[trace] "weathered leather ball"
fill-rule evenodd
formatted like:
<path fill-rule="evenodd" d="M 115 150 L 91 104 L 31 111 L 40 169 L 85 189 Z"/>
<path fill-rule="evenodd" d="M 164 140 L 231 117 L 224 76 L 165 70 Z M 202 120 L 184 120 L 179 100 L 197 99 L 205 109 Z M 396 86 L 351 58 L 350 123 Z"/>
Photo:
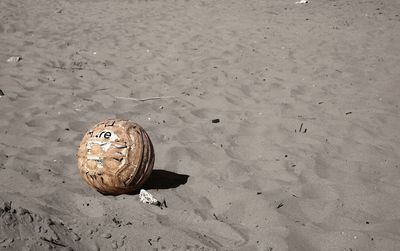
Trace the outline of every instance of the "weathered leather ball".
<path fill-rule="evenodd" d="M 87 184 L 104 194 L 110 194 L 115 195 L 133 192 L 141 187 L 150 175 L 153 168 L 155 157 L 152 143 L 148 135 L 141 126 L 133 122 L 125 120 L 110 119 L 97 124 L 85 134 L 80 144 L 77 156 L 80 174 Z"/>

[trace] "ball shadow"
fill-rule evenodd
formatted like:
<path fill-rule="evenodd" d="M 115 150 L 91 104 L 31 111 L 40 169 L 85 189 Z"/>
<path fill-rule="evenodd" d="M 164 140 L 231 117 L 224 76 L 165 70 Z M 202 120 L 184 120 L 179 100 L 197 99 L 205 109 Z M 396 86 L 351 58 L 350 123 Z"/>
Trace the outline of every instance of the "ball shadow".
<path fill-rule="evenodd" d="M 189 177 L 189 175 L 181 174 L 159 169 L 154 169 L 156 170 L 153 170 L 150 176 L 146 182 L 143 186 L 142 189 L 150 190 L 153 189 L 166 189 L 175 188 L 181 185 L 182 185 L 186 184 Z"/>
<path fill-rule="evenodd" d="M 106 196 L 117 196 L 125 194 L 131 195 L 135 195 L 139 194 L 141 188 L 142 189 L 148 190 L 157 189 L 166 189 L 175 188 L 181 185 L 182 185 L 186 184 L 188 179 L 191 176 L 184 174 L 180 174 L 164 170 L 158 169 L 154 169 L 156 170 L 153 170 L 145 184 L 140 188 L 132 192 L 128 193 L 118 194 L 118 195 L 102 193 L 101 191 L 97 191 L 100 193 Z"/>

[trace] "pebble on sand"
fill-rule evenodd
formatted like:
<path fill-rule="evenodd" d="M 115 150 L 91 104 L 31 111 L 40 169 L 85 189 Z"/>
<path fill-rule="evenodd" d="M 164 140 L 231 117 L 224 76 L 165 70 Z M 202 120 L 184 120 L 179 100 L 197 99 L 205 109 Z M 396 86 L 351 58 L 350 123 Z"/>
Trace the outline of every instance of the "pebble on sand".
<path fill-rule="evenodd" d="M 8 57 L 7 62 L 11 63 L 18 62 L 22 60 L 22 57 L 18 56 L 13 56 L 9 58 Z"/>
<path fill-rule="evenodd" d="M 112 244 L 112 248 L 115 249 L 119 248 L 118 247 L 118 244 L 116 240 L 113 240 Z"/>
<path fill-rule="evenodd" d="M 109 233 L 105 233 L 100 236 L 106 239 L 108 239 L 112 237 L 113 236 Z"/>

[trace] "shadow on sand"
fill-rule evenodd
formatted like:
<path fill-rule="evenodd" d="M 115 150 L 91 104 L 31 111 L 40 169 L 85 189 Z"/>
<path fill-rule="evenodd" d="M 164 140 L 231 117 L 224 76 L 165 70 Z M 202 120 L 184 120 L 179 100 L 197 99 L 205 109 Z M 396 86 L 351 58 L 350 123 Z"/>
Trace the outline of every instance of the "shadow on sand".
<path fill-rule="evenodd" d="M 149 190 L 154 189 L 166 189 L 175 188 L 181 185 L 186 184 L 189 177 L 189 175 L 181 174 L 179 174 L 172 172 L 164 170 L 156 169 L 157 170 L 153 170 L 149 178 L 146 182 L 142 188 L 143 189 Z"/>
<path fill-rule="evenodd" d="M 142 189 L 148 190 L 157 189 L 166 189 L 175 188 L 181 185 L 186 184 L 189 177 L 189 175 L 182 174 L 178 174 L 173 172 L 168 171 L 159 169 L 154 169 L 156 170 L 153 170 L 145 184 L 139 189 L 136 190 L 130 193 L 126 193 L 126 194 L 131 195 L 135 195 L 139 194 L 141 188 Z M 106 194 L 99 191 L 101 193 L 106 196 L 116 196 L 111 194 Z"/>

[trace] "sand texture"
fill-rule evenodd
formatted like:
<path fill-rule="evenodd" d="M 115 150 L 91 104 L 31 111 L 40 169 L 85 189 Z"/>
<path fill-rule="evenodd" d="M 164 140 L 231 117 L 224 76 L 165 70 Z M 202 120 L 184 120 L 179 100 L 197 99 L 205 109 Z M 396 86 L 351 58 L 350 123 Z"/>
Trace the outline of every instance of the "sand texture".
<path fill-rule="evenodd" d="M 311 0 L 306 4 L 297 4 L 293 0 L 0 0 L 0 250 L 264 250 L 269 251 L 292 250 L 400 250 L 400 2 L 396 0 Z M 166 202 L 163 208 L 141 203 L 138 194 L 105 196 L 86 185 L 80 176 L 76 161 L 77 150 L 84 133 L 95 124 L 107 118 L 132 120 L 146 129 L 154 145 L 156 159 L 153 173 L 144 187 L 158 199 Z M 20 57 L 9 63 L 11 56 Z"/>

